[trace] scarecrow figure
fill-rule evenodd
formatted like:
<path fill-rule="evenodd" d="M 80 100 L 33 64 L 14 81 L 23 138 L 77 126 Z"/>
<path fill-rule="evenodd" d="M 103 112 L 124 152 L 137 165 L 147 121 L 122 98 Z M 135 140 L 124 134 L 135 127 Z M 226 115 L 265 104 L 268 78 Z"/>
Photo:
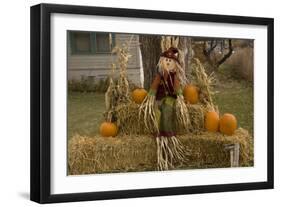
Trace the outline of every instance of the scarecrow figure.
<path fill-rule="evenodd" d="M 159 170 L 166 170 L 174 167 L 175 162 L 184 162 L 185 160 L 186 151 L 176 136 L 176 132 L 180 127 L 184 130 L 188 130 L 189 117 L 182 93 L 181 87 L 185 78 L 184 71 L 179 60 L 179 50 L 173 46 L 161 53 L 157 68 L 157 73 L 151 85 L 148 95 L 140 107 L 140 113 L 144 111 L 144 124 L 153 134 L 156 139 L 157 147 L 157 162 Z"/>
<path fill-rule="evenodd" d="M 174 110 L 175 101 L 178 95 L 182 95 L 182 93 L 180 85 L 179 80 L 176 73 L 176 63 L 179 64 L 178 59 L 178 49 L 170 47 L 167 51 L 162 53 L 158 64 L 158 72 L 155 77 L 152 83 L 150 88 L 149 95 L 155 95 L 157 105 L 159 106 L 157 111 L 158 117 L 159 132 L 154 135 L 157 137 L 165 136 L 163 137 L 171 137 L 176 135 L 175 108 Z"/>

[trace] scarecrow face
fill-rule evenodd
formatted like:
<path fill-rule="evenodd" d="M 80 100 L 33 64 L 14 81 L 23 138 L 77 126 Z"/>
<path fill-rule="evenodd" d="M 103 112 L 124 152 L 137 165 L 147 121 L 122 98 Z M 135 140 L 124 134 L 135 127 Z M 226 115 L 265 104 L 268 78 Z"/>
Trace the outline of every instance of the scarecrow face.
<path fill-rule="evenodd" d="M 174 59 L 170 58 L 164 57 L 163 62 L 163 69 L 170 72 L 175 70 L 176 66 L 176 63 Z"/>

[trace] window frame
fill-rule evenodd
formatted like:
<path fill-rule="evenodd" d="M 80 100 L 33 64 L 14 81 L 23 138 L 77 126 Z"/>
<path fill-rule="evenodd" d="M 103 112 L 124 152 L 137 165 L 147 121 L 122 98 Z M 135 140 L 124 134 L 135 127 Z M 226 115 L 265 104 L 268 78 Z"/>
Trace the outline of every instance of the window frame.
<path fill-rule="evenodd" d="M 108 32 L 100 32 L 82 31 L 77 31 L 73 30 L 75 31 L 68 31 L 68 40 L 70 44 L 70 54 L 73 55 L 93 55 L 106 54 L 111 54 L 111 51 L 105 52 L 99 52 L 97 49 L 97 43 L 96 45 L 97 39 L 96 34 L 98 33 L 111 34 Z M 79 51 L 77 50 L 75 42 L 75 33 L 89 33 L 90 35 L 90 51 L 84 51 L 86 52 Z M 111 33 L 112 35 L 112 49 L 115 47 L 116 43 L 116 37 L 115 33 Z"/>

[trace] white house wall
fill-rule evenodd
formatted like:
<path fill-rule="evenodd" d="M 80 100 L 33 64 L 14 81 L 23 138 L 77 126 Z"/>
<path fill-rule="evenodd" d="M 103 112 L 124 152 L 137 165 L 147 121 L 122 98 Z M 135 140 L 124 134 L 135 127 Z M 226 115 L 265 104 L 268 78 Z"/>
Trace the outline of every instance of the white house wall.
<path fill-rule="evenodd" d="M 110 73 L 112 61 L 116 63 L 117 57 L 116 55 L 105 54 L 83 55 L 71 55 L 70 50 L 70 44 L 68 50 L 68 80 L 80 80 L 89 76 L 93 76 L 95 80 L 106 78 L 109 73 Z M 125 42 L 131 40 L 130 49 L 129 50 L 132 57 L 129 59 L 127 73 L 128 71 L 128 78 L 134 83 L 141 86 L 141 75 L 140 70 L 141 66 L 140 61 L 139 38 L 138 35 L 134 35 L 132 39 L 131 38 L 131 34 L 116 34 L 116 45 L 122 46 Z M 118 73 L 115 74 L 118 76 Z"/>

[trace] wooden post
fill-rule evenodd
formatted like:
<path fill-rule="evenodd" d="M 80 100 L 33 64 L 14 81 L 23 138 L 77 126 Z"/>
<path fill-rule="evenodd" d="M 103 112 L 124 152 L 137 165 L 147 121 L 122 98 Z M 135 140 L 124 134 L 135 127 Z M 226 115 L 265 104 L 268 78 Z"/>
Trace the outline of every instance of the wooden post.
<path fill-rule="evenodd" d="M 233 157 L 234 155 L 233 160 L 233 167 L 239 167 L 239 156 L 240 152 L 239 154 L 240 149 L 240 145 L 237 143 L 235 144 L 234 145 L 234 151 L 233 149 L 234 153 Z"/>
<path fill-rule="evenodd" d="M 230 154 L 230 166 L 233 167 L 239 167 L 239 157 L 240 145 L 237 143 L 233 144 L 229 144 L 225 145 L 225 149 L 228 150 L 229 150 Z"/>

